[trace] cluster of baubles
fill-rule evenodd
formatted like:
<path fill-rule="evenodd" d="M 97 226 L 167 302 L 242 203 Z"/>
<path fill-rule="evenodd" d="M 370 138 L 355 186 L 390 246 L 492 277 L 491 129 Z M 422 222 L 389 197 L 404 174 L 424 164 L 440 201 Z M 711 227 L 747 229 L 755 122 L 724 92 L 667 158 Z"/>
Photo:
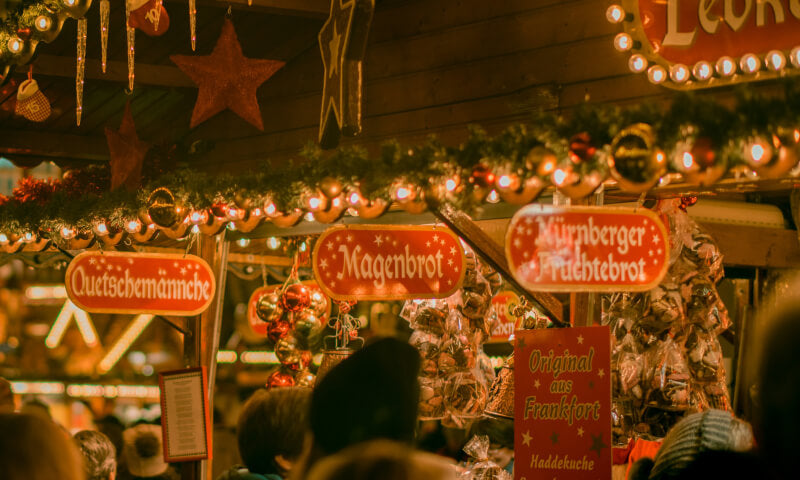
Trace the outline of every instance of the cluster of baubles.
<path fill-rule="evenodd" d="M 20 2 L 21 8 L 16 12 L 7 11 L 3 22 L 0 28 L 0 62 L 3 66 L 0 74 L 5 79 L 12 65 L 25 65 L 30 61 L 39 42 L 52 42 L 59 34 L 66 18 L 78 19 L 83 17 L 91 5 L 92 0 L 40 0 L 32 2 Z"/>
<path fill-rule="evenodd" d="M 266 324 L 265 334 L 274 345 L 274 352 L 280 364 L 279 368 L 268 377 L 266 388 L 293 386 L 313 386 L 316 377 L 310 370 L 312 359 L 311 347 L 324 328 L 330 311 L 329 300 L 324 294 L 296 281 L 291 281 L 282 288 L 262 295 L 257 301 L 256 310 L 258 318 Z"/>

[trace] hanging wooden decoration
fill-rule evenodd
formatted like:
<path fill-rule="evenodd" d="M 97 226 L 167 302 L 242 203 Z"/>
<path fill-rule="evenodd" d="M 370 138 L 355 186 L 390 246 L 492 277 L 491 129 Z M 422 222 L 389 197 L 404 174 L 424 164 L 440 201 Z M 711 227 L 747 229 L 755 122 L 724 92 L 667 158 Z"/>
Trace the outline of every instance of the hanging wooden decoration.
<path fill-rule="evenodd" d="M 362 65 L 375 4 L 374 0 L 332 0 L 330 15 L 320 32 L 318 38 L 324 67 L 323 96 L 320 125 L 319 141 L 322 148 L 333 148 L 337 146 L 342 135 L 354 136 L 360 133 L 363 83 L 363 69 Z"/>
<path fill-rule="evenodd" d="M 111 177 L 111 187 L 113 191 L 122 185 L 133 192 L 141 186 L 142 163 L 150 146 L 138 138 L 130 108 L 130 102 L 127 102 L 125 108 L 120 127 L 118 131 L 109 128 L 105 129 L 110 155 Z"/>

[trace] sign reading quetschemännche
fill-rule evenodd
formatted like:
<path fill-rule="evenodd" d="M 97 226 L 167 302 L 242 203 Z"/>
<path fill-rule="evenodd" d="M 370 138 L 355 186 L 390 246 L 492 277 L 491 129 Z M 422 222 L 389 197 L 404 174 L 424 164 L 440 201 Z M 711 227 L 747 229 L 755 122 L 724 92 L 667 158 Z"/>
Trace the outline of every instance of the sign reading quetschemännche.
<path fill-rule="evenodd" d="M 146 313 L 168 315 L 188 316 L 200 314 L 210 305 L 215 293 L 215 278 L 208 264 L 200 258 L 192 255 L 113 252 L 85 252 L 73 258 L 66 272 L 66 290 L 73 303 L 85 311 L 99 313 L 124 313 L 133 314 Z"/>
<path fill-rule="evenodd" d="M 566 208 L 537 205 L 530 205 L 518 211 L 511 220 L 506 236 L 506 254 L 512 274 L 524 286 L 532 290 L 561 291 L 587 290 L 594 291 L 644 291 L 656 287 L 668 269 L 669 242 L 667 234 L 662 222 L 655 214 L 643 208 L 637 209 L 594 207 L 576 207 Z"/>
<path fill-rule="evenodd" d="M 556 478 L 560 480 L 583 479 L 603 480 L 611 478 L 611 417 L 610 334 L 607 326 L 574 328 L 523 330 L 516 331 L 515 357 L 515 457 L 514 474 L 516 480 L 531 480 L 539 478 Z"/>
<path fill-rule="evenodd" d="M 335 299 L 372 300 L 390 300 L 428 298 L 444 298 L 453 294 L 462 284 L 465 268 L 465 255 L 459 239 L 449 229 L 437 227 L 348 225 L 334 227 L 325 231 L 316 242 L 312 257 L 313 270 L 318 283 L 325 293 Z"/>

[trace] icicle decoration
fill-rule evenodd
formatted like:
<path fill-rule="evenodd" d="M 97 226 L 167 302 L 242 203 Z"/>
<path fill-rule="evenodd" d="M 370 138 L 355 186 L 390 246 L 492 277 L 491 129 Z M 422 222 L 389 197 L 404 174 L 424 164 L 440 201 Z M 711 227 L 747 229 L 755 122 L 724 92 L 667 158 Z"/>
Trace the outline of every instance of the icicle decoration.
<path fill-rule="evenodd" d="M 193 51 L 195 51 L 196 43 L 196 0 L 188 0 L 189 8 L 190 24 L 190 28 L 191 46 Z"/>
<path fill-rule="evenodd" d="M 134 80 L 135 74 L 134 69 L 135 65 L 135 29 L 129 25 L 130 11 L 130 4 L 129 0 L 126 0 L 126 22 L 127 44 L 128 83 L 128 90 L 132 92 L 134 88 Z"/>
<path fill-rule="evenodd" d="M 109 23 L 109 17 L 110 7 L 109 0 L 101 0 L 100 5 L 100 22 L 101 44 L 101 60 L 102 72 L 106 74 L 107 62 L 108 29 Z"/>
<path fill-rule="evenodd" d="M 79 127 L 81 123 L 84 81 L 85 61 L 87 34 L 87 22 L 86 18 L 80 18 L 77 24 L 77 60 L 76 83 L 76 120 Z"/>
<path fill-rule="evenodd" d="M 163 2 L 163 0 L 156 0 L 155 6 L 154 19 L 153 24 L 154 22 L 154 31 L 158 32 L 161 10 Z"/>

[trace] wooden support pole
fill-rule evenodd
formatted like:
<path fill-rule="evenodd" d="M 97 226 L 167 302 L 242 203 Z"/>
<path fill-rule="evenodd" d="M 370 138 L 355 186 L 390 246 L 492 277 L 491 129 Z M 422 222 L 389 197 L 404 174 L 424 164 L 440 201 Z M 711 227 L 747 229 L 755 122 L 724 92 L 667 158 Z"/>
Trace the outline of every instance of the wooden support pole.
<path fill-rule="evenodd" d="M 504 278 L 508 282 L 524 296 L 531 301 L 535 302 L 551 319 L 560 323 L 564 322 L 563 306 L 555 297 L 548 293 L 529 291 L 516 281 L 510 271 L 504 252 L 503 247 L 496 242 L 485 232 L 465 213 L 458 211 L 447 205 L 428 205 L 436 217 L 444 223 L 460 237 L 493 268 L 501 274 Z"/>

